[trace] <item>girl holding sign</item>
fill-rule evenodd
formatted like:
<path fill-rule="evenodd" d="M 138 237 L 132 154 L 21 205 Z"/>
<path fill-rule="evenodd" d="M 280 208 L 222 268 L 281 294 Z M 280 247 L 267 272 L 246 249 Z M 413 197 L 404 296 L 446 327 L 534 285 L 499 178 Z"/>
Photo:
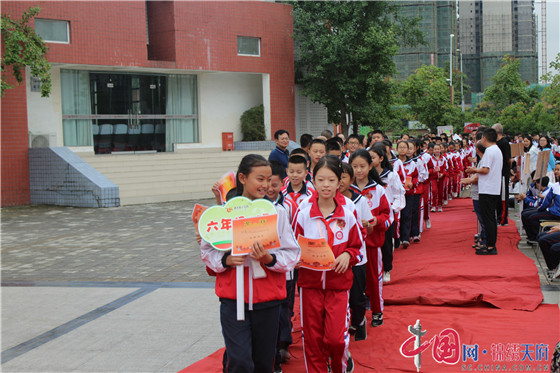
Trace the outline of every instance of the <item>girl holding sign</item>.
<path fill-rule="evenodd" d="M 251 247 L 251 254 L 244 256 L 232 256 L 229 251 L 218 251 L 205 241 L 201 242 L 201 257 L 204 263 L 216 273 L 215 291 L 220 300 L 220 317 L 227 354 L 224 363 L 224 372 L 269 372 L 273 371 L 278 335 L 278 327 L 281 302 L 286 298 L 286 273 L 294 268 L 299 259 L 300 250 L 291 230 L 288 214 L 284 208 L 276 206 L 278 235 L 281 248 L 265 250 L 261 242 L 255 241 Z M 237 172 L 237 194 L 252 200 L 265 198 L 272 174 L 269 162 L 261 155 L 249 154 L 242 159 Z M 236 309 L 236 266 L 244 266 L 244 282 L 245 320 L 238 320 Z"/>
<path fill-rule="evenodd" d="M 309 239 L 321 239 L 327 242 L 334 255 L 335 260 L 331 270 L 324 271 L 314 270 L 303 267 L 299 269 L 300 302 L 305 362 L 307 372 L 327 372 L 328 358 L 333 372 L 341 373 L 346 371 L 347 365 L 354 365 L 350 358 L 346 359 L 349 340 L 348 330 L 349 314 L 349 292 L 353 282 L 352 266 L 359 262 L 362 243 L 360 226 L 357 222 L 354 208 L 349 208 L 344 196 L 339 192 L 342 170 L 342 164 L 338 156 L 328 155 L 319 160 L 313 171 L 313 175 L 316 192 L 300 206 L 296 214 L 294 224 L 296 237 L 303 236 Z"/>

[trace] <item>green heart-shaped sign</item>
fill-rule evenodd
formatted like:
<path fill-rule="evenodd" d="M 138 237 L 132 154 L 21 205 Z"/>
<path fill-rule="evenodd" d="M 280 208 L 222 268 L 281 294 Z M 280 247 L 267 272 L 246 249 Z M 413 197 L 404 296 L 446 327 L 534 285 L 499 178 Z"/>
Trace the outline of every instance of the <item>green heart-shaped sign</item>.
<path fill-rule="evenodd" d="M 240 196 L 230 200 L 223 206 L 214 206 L 207 209 L 200 218 L 198 226 L 199 233 L 202 239 L 209 243 L 215 248 L 222 251 L 227 251 L 232 248 L 233 230 L 232 220 L 266 215 L 273 215 L 277 213 L 274 204 L 267 200 L 263 199 L 259 199 L 252 201 L 250 199 Z"/>

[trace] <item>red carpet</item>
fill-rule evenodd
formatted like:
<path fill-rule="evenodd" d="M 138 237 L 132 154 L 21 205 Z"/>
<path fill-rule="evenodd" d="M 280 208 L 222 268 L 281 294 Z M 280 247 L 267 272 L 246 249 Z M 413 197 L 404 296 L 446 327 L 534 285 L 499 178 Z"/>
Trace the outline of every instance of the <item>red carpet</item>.
<path fill-rule="evenodd" d="M 386 304 L 464 305 L 479 303 L 488 303 L 503 309 L 534 310 L 542 301 L 538 272 L 532 260 L 519 251 L 517 247 L 520 237 L 513 222 L 508 226 L 498 228 L 497 256 L 476 256 L 472 247 L 474 233 L 476 233 L 476 218 L 472 208 L 472 200 L 467 199 L 452 200 L 442 213 L 431 213 L 432 228 L 424 232 L 420 243 L 413 244 L 406 250 L 399 249 L 394 252 L 394 269 L 391 273 L 391 281 L 383 289 L 383 297 Z"/>
<path fill-rule="evenodd" d="M 423 330 L 427 331 L 421 342 L 426 342 L 447 328 L 455 329 L 459 337 L 458 363 L 453 364 L 437 363 L 432 356 L 432 345 L 421 355 L 421 372 L 460 372 L 471 363 L 473 372 L 478 365 L 499 364 L 503 370 L 504 364 L 511 372 L 514 365 L 523 364 L 525 372 L 528 364 L 532 366 L 532 371 L 537 371 L 537 365 L 549 364 L 556 343 L 560 340 L 559 323 L 559 310 L 557 305 L 542 305 L 533 312 L 497 309 L 490 306 L 460 307 L 409 305 L 410 306 L 386 306 L 385 311 L 385 324 L 376 328 L 368 327 L 368 336 L 367 341 L 351 342 L 350 348 L 355 364 L 355 372 L 417 372 L 413 359 L 401 356 L 400 347 L 411 335 L 408 330 L 408 325 L 414 325 L 419 318 Z M 290 346 L 291 360 L 283 365 L 283 372 L 305 372 L 299 321 L 296 321 L 294 335 L 294 344 Z M 215 353 L 181 371 L 185 373 L 190 372 L 221 372 L 223 348 Z M 474 345 L 478 344 L 478 361 L 474 361 L 463 353 L 463 345 Z M 518 346 L 519 356 L 504 355 L 501 361 L 497 355 L 492 356 L 493 347 L 495 352 L 500 350 L 500 343 L 505 352 L 510 352 L 513 346 Z M 547 356 L 537 356 L 537 349 L 543 353 L 544 346 L 538 348 L 536 344 L 547 345 Z M 527 357 L 523 352 L 526 348 L 529 352 Z"/>
<path fill-rule="evenodd" d="M 376 328 L 368 327 L 368 340 L 357 342 L 351 341 L 350 348 L 356 365 L 355 372 L 416 372 L 413 358 L 406 358 L 400 354 L 401 345 L 412 336 L 408 329 L 418 318 L 426 333 L 421 342 L 429 344 L 421 356 L 421 372 L 451 372 L 484 370 L 537 371 L 548 367 L 555 345 L 560 340 L 559 305 L 540 305 L 542 294 L 536 267 L 532 261 L 517 250 L 519 236 L 513 223 L 507 227 L 498 227 L 498 256 L 476 256 L 471 246 L 476 224 L 471 199 L 452 200 L 443 213 L 432 213 L 432 229 L 423 233 L 421 243 L 413 244 L 406 250 L 395 250 L 394 269 L 391 273 L 391 283 L 384 287 L 385 310 L 383 326 Z M 294 320 L 294 344 L 290 346 L 291 360 L 283 365 L 283 372 L 305 372 L 299 315 L 297 313 Z M 456 349 L 450 348 L 457 359 L 452 359 L 441 353 L 433 355 L 433 338 L 448 328 L 453 329 L 459 337 Z M 223 348 L 206 358 L 186 368 L 180 372 L 221 372 Z M 478 359 L 474 361 L 474 345 L 478 345 Z M 445 338 L 439 347 L 445 347 Z"/>

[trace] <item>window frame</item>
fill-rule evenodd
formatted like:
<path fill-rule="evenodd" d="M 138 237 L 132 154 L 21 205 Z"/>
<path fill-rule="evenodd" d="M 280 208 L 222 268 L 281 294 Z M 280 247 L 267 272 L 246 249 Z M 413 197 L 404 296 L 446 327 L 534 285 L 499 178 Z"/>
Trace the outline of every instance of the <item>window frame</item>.
<path fill-rule="evenodd" d="M 237 35 L 237 54 L 238 56 L 257 57 L 261 57 L 261 37 L 249 36 Z M 252 54 L 240 53 L 239 50 L 239 40 L 240 38 L 244 38 L 257 39 L 258 41 L 258 54 Z"/>
<path fill-rule="evenodd" d="M 56 22 L 65 22 L 66 24 L 66 29 L 67 41 L 48 40 L 43 38 L 38 32 L 37 34 L 42 38 L 45 43 L 66 44 L 70 44 L 70 21 L 66 20 L 55 19 L 41 18 L 36 18 L 35 21 L 34 29 L 37 33 L 36 29 L 36 23 L 37 21 Z"/>

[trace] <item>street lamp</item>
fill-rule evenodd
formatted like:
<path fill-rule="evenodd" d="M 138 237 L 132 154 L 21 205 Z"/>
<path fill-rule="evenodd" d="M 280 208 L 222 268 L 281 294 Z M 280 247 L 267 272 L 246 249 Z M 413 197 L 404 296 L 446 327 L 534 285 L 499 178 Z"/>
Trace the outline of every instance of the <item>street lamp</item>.
<path fill-rule="evenodd" d="M 450 101 L 452 105 L 453 103 L 453 92 L 452 73 L 452 68 L 453 64 L 452 57 L 453 46 L 452 42 L 453 38 L 455 35 L 454 34 L 450 34 L 450 66 L 449 75 L 450 95 Z"/>
<path fill-rule="evenodd" d="M 460 76 L 461 82 L 461 106 L 463 113 L 465 110 L 464 96 L 463 89 L 463 70 L 462 53 L 459 48 L 458 50 L 457 48 L 457 52 L 459 52 L 460 58 L 460 66 L 461 78 Z"/>

